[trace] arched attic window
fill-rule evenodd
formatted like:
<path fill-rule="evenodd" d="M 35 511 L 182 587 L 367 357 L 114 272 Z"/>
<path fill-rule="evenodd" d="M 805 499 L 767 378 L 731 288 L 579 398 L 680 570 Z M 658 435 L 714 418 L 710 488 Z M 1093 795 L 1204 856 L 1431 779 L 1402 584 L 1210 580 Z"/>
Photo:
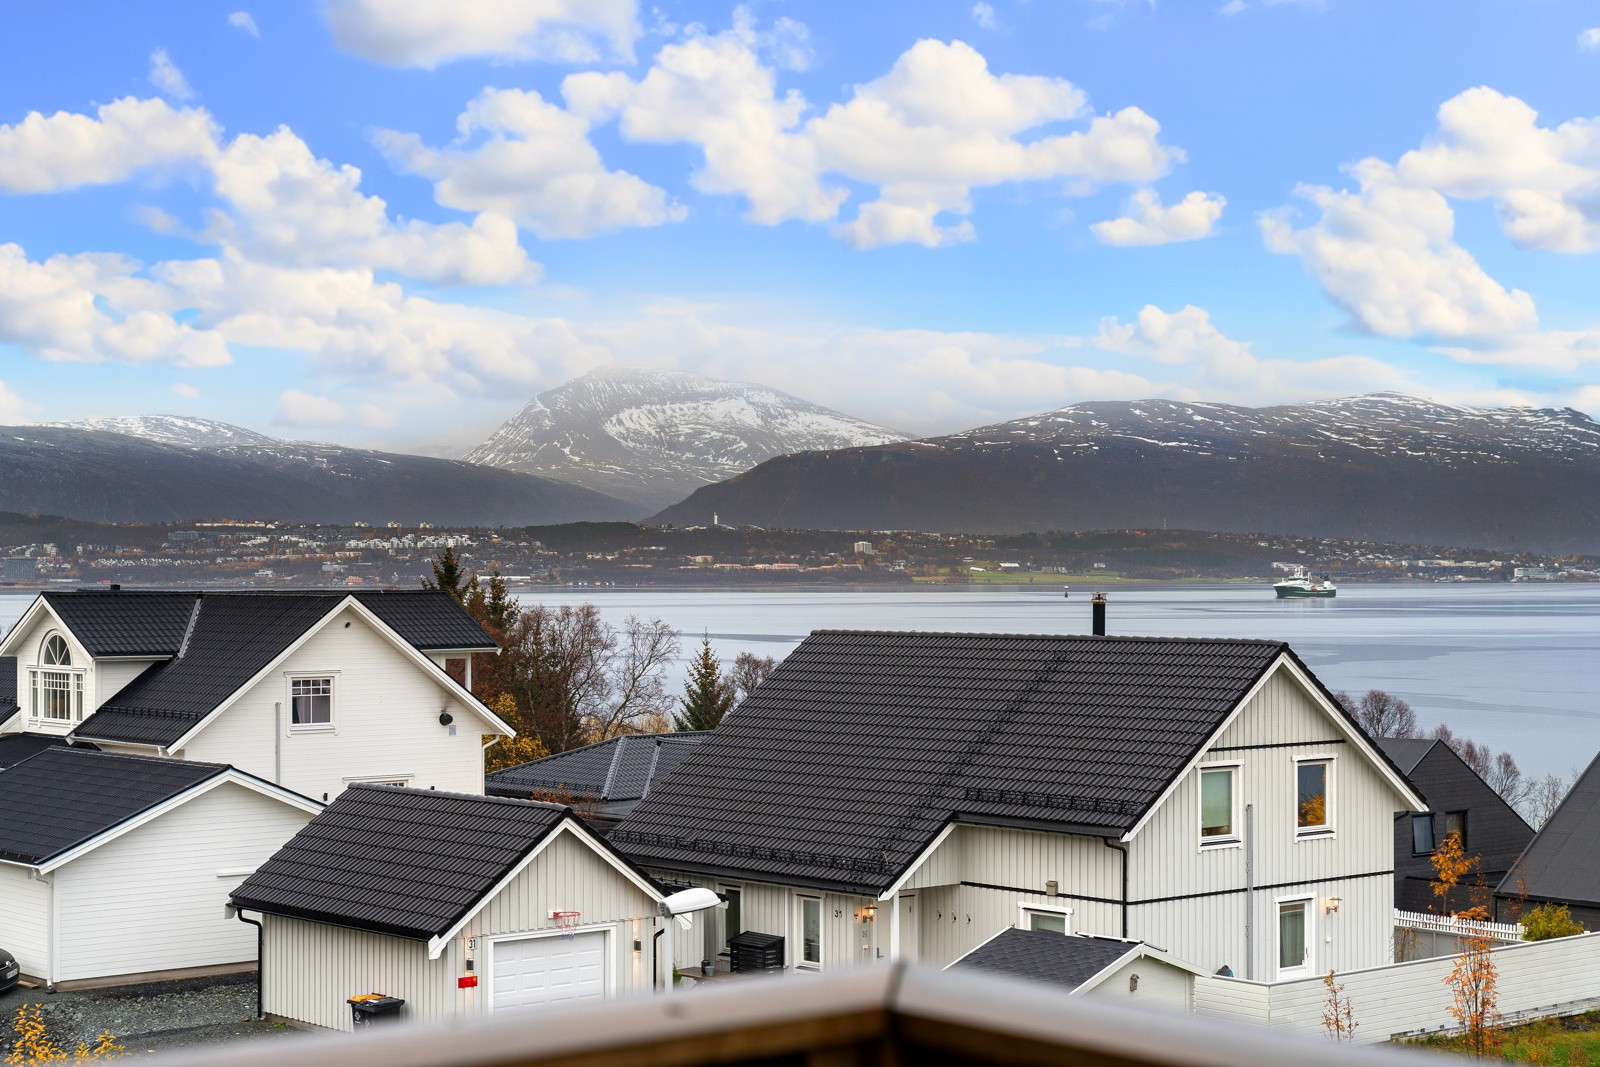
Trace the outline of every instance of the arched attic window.
<path fill-rule="evenodd" d="M 70 647 L 62 634 L 51 632 L 40 646 L 40 664 L 29 671 L 30 716 L 41 723 L 75 723 L 83 718 L 84 671 L 73 667 Z"/>

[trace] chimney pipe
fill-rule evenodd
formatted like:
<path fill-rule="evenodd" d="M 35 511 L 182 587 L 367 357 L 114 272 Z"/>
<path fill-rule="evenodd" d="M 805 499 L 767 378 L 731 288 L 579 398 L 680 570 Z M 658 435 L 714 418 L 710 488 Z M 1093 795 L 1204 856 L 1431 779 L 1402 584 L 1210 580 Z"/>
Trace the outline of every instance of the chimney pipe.
<path fill-rule="evenodd" d="M 1096 593 L 1092 600 L 1092 635 L 1097 636 L 1106 636 L 1106 621 L 1107 599 L 1104 593 Z"/>

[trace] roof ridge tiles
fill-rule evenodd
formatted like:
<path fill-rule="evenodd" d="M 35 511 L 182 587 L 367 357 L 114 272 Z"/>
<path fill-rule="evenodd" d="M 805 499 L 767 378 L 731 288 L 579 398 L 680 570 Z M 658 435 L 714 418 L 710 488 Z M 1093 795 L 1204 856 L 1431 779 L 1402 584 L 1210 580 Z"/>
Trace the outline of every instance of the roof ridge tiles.
<path fill-rule="evenodd" d="M 377 783 L 351 783 L 346 790 L 379 791 L 392 794 L 403 794 L 479 802 L 488 802 L 510 806 L 571 812 L 570 805 L 537 800 L 462 793 L 451 791 L 400 786 Z"/>
<path fill-rule="evenodd" d="M 849 636 L 988 638 L 1015 640 L 1040 640 L 1053 641 L 1080 640 L 1101 643 L 1165 643 L 1207 645 L 1238 645 L 1268 647 L 1287 647 L 1288 642 L 1282 640 L 1255 638 L 1203 637 L 1123 634 L 1107 635 L 1024 632 L 1015 633 L 988 631 L 939 631 L 824 628 L 811 631 L 810 636 L 834 635 Z"/>

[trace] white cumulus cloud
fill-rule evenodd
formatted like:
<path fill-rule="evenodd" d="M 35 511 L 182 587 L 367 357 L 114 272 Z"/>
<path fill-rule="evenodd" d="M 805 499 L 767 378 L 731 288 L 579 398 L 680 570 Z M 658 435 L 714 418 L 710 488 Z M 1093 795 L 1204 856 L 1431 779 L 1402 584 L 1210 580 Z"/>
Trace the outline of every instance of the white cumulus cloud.
<path fill-rule="evenodd" d="M 1600 26 L 1583 30 L 1578 37 L 1578 43 L 1580 48 L 1586 51 L 1600 51 Z"/>
<path fill-rule="evenodd" d="M 1136 106 L 1096 116 L 1082 91 L 1063 78 L 991 73 L 982 54 L 963 42 L 919 41 L 899 57 L 886 75 L 853 88 L 850 98 L 806 120 L 811 105 L 795 90 L 779 95 L 774 71 L 758 57 L 746 26 L 694 38 L 662 48 L 649 72 L 637 82 L 620 73 L 571 75 L 563 85 L 571 110 L 597 118 L 617 113 L 623 136 L 631 141 L 697 144 L 704 163 L 691 179 L 702 192 L 743 196 L 751 221 L 774 224 L 793 219 L 820 222 L 835 221 L 849 191 L 828 181 L 831 175 L 877 187 L 877 197 L 834 228 L 837 235 L 860 249 L 907 241 L 932 246 L 971 239 L 971 190 L 1007 183 L 1049 181 L 1076 192 L 1111 183 L 1152 181 L 1183 156 L 1159 141 L 1159 124 Z M 1082 128 L 1056 133 L 1050 128 L 1069 121 Z"/>
<path fill-rule="evenodd" d="M 320 427 L 334 425 L 345 421 L 345 410 L 343 405 L 330 398 L 293 389 L 287 389 L 279 396 L 273 420 L 276 425 L 291 427 L 313 426 Z"/>
<path fill-rule="evenodd" d="M 685 218 L 686 211 L 661 189 L 628 172 L 608 170 L 589 138 L 590 119 L 546 101 L 535 91 L 485 89 L 458 118 L 458 144 L 445 148 L 428 148 L 416 135 L 381 130 L 376 142 L 396 167 L 434 180 L 436 200 L 442 205 L 467 211 L 486 211 L 512 219 L 541 238 L 576 238 L 625 227 L 653 226 Z"/>
<path fill-rule="evenodd" d="M 171 392 L 180 397 L 187 399 L 193 399 L 198 398 L 201 394 L 199 389 L 191 385 L 179 382 L 181 383 L 174 383 L 170 388 Z"/>
<path fill-rule="evenodd" d="M 20 395 L 3 380 L 0 380 L 0 424 L 9 425 L 16 425 L 26 422 L 26 412 L 30 406 L 23 401 Z"/>
<path fill-rule="evenodd" d="M 338 47 L 362 57 L 389 66 L 432 68 L 454 60 L 477 57 L 499 60 L 553 60 L 565 62 L 630 61 L 640 32 L 636 0 L 323 0 L 323 12 Z"/>
<path fill-rule="evenodd" d="M 997 25 L 996 12 L 992 5 L 984 0 L 978 0 L 972 7 L 970 13 L 973 20 L 979 27 L 991 30 L 995 29 Z"/>
<path fill-rule="evenodd" d="M 214 162 L 216 190 L 231 210 L 214 214 L 207 235 L 216 243 L 239 248 L 265 261 L 306 266 L 366 267 L 444 283 L 497 284 L 531 278 L 538 272 L 518 243 L 515 225 L 499 214 L 480 214 L 471 224 L 392 221 L 383 199 L 360 192 L 361 172 L 353 166 L 338 166 L 317 157 L 292 131 L 282 128 L 266 137 L 242 133 Z"/>
<path fill-rule="evenodd" d="M 14 193 L 48 193 L 87 185 L 117 183 L 150 168 L 173 167 L 211 158 L 217 150 L 218 129 L 205 109 L 196 108 L 175 109 L 164 100 L 127 97 L 99 107 L 93 116 L 62 111 L 49 116 L 34 111 L 14 125 L 0 125 L 0 191 Z"/>
<path fill-rule="evenodd" d="M 1164 206 L 1155 190 L 1145 189 L 1135 193 L 1129 202 L 1127 215 L 1093 224 L 1089 229 L 1101 243 L 1115 246 L 1154 245 L 1197 240 L 1211 235 L 1225 208 L 1226 200 L 1221 195 L 1194 191 L 1175 204 Z"/>
<path fill-rule="evenodd" d="M 227 15 L 227 24 L 257 38 L 261 37 L 258 25 L 248 11 L 240 10 Z"/>
<path fill-rule="evenodd" d="M 163 94 L 178 100 L 188 100 L 193 98 L 196 94 L 181 71 L 172 60 L 164 48 L 156 48 L 151 55 L 151 67 L 148 80 Z"/>

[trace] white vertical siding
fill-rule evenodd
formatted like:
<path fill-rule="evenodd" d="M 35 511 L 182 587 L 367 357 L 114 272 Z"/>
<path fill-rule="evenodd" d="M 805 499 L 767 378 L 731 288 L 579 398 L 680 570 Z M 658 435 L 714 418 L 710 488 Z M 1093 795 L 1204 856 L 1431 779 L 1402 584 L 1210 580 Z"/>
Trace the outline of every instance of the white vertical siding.
<path fill-rule="evenodd" d="M 1083 995 L 1087 997 L 1114 999 L 1173 1012 L 1188 1013 L 1193 1009 L 1193 993 L 1195 977 L 1192 973 L 1150 957 L 1128 961 Z M 1134 975 L 1138 979 L 1136 988 L 1130 988 Z"/>
<path fill-rule="evenodd" d="M 349 608 L 323 624 L 320 630 L 202 732 L 185 748 L 184 758 L 224 762 L 270 780 L 274 777 L 275 704 L 282 704 L 281 757 L 283 786 L 320 800 L 337 798 L 351 778 L 392 777 L 414 787 L 482 794 L 482 720 L 448 695 L 446 689 Z M 330 672 L 335 678 L 334 729 L 327 731 L 289 730 L 288 674 Z M 441 710 L 448 710 L 456 720 L 450 728 L 438 722 Z"/>
<path fill-rule="evenodd" d="M 1251 842 L 1257 891 L 1255 977 L 1267 978 L 1276 928 L 1274 897 L 1306 893 L 1322 899 L 1338 894 L 1351 902 L 1327 924 L 1335 942 L 1315 949 L 1345 967 L 1373 966 L 1389 961 L 1392 914 L 1393 824 L 1393 815 L 1406 804 L 1354 744 L 1336 742 L 1345 735 L 1285 670 L 1272 676 L 1202 759 L 1202 763 L 1236 763 L 1239 829 L 1244 831 L 1244 805 L 1253 805 Z M 1130 845 L 1130 896 L 1133 901 L 1190 898 L 1131 907 L 1129 935 L 1146 939 L 1207 970 L 1226 964 L 1244 975 L 1245 848 L 1200 849 L 1198 835 L 1198 770 L 1187 774 Z M 1332 756 L 1332 835 L 1309 839 L 1296 837 L 1296 759 L 1312 755 Z M 1316 911 L 1319 941 L 1324 932 L 1320 907 Z"/>
<path fill-rule="evenodd" d="M 334 1029 L 350 1029 L 348 996 L 376 992 L 405 999 L 407 1020 L 438 1020 L 487 1012 L 495 941 L 506 936 L 551 934 L 557 929 L 551 911 L 579 911 L 578 927 L 610 931 L 608 988 L 619 994 L 651 989 L 652 936 L 656 927 L 654 899 L 572 834 L 561 833 L 465 926 L 436 960 L 429 960 L 427 942 L 266 915 L 264 986 L 265 1010 L 272 1014 Z M 482 985 L 474 990 L 457 988 L 470 954 Z M 632 949 L 637 937 L 641 951 Z"/>
<path fill-rule="evenodd" d="M 50 886 L 44 881 L 31 877 L 29 869 L 8 864 L 0 864 L 0 945 L 15 956 L 23 973 L 36 977 L 46 977 L 48 966 L 48 919 Z"/>
<path fill-rule="evenodd" d="M 221 785 L 57 870 L 58 981 L 254 961 L 256 953 L 255 929 L 225 915 L 228 896 L 243 880 L 243 873 L 220 878 L 219 870 L 250 871 L 262 863 L 312 818 L 308 813 L 232 783 Z"/>

